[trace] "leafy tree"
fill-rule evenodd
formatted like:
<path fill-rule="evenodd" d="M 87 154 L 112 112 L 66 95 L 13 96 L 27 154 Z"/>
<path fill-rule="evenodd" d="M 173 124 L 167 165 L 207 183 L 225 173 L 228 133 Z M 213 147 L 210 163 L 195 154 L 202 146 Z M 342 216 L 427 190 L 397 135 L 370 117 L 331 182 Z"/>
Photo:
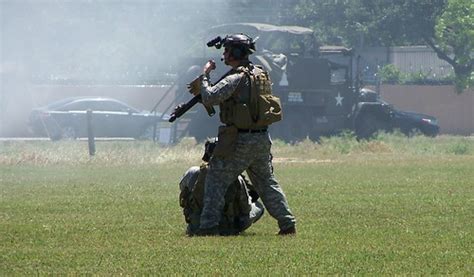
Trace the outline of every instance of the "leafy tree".
<path fill-rule="evenodd" d="M 462 89 L 474 86 L 474 80 L 473 69 L 474 59 L 473 55 L 474 47 L 474 2 L 471 0 L 448 0 L 448 4 L 445 10 L 439 18 L 435 28 L 436 32 L 436 41 L 438 44 L 437 46 L 434 41 L 428 40 L 426 41 L 436 52 L 441 59 L 445 60 L 453 66 L 456 77 L 456 86 L 458 91 L 462 91 Z M 455 55 L 452 57 L 447 55 L 449 52 Z"/>
<path fill-rule="evenodd" d="M 295 11 L 301 16 L 303 23 L 312 25 L 318 33 L 325 34 L 319 36 L 323 43 L 330 43 L 342 38 L 344 43 L 351 46 L 363 43 L 375 46 L 410 45 L 422 43 L 422 34 L 434 37 L 434 26 L 436 22 L 436 17 L 441 14 L 446 0 L 351 0 L 300 0 Z"/>
<path fill-rule="evenodd" d="M 342 43 L 346 45 L 353 45 L 356 40 L 350 34 L 354 27 L 349 22 L 349 8 L 356 2 L 346 1 L 324 0 L 319 1 L 313 0 L 301 0 L 295 9 L 297 15 L 298 15 L 293 23 L 301 25 L 310 25 L 315 30 L 315 34 L 320 42 L 324 44 L 338 44 Z"/>
<path fill-rule="evenodd" d="M 379 46 L 412 45 L 427 44 L 436 52 L 439 58 L 444 60 L 453 66 L 456 76 L 458 92 L 472 84 L 473 60 L 472 54 L 473 50 L 474 37 L 474 5 L 471 0 L 332 0 L 300 0 L 295 9 L 301 19 L 298 23 L 314 27 L 319 38 L 322 43 L 335 43 L 340 42 L 348 46 L 366 45 Z"/>

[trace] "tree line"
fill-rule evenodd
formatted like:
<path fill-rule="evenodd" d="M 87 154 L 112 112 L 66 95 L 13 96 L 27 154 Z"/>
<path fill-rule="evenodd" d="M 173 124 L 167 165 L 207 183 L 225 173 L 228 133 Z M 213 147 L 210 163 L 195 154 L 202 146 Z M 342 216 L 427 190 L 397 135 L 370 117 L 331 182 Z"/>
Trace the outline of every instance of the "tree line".
<path fill-rule="evenodd" d="M 298 0 L 291 11 L 296 15 L 287 23 L 292 23 L 312 27 L 321 43 L 330 44 L 342 44 L 350 47 L 427 45 L 434 50 L 439 58 L 446 61 L 453 67 L 455 75 L 455 84 L 459 92 L 474 85 L 473 65 L 474 61 L 474 2 L 470 0 Z"/>
<path fill-rule="evenodd" d="M 473 65 L 474 61 L 474 2 L 470 0 L 295 0 L 291 1 L 279 0 L 253 1 L 242 0 L 234 2 L 235 11 L 247 6 L 250 15 L 250 9 L 267 5 L 275 15 L 270 19 L 281 24 L 294 24 L 313 28 L 318 39 L 321 44 L 340 45 L 351 47 L 427 45 L 436 53 L 439 58 L 447 62 L 453 67 L 455 75 L 455 84 L 459 92 L 474 85 Z"/>

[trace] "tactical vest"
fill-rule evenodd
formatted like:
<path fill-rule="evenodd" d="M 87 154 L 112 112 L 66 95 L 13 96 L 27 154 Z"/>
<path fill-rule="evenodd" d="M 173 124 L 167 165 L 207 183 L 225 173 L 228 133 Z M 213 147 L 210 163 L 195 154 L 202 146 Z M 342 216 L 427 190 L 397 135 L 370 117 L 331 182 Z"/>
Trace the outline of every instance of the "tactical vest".
<path fill-rule="evenodd" d="M 234 93 L 229 99 L 220 104 L 220 118 L 222 123 L 235 126 L 240 129 L 261 129 L 269 125 L 282 119 L 282 112 L 280 99 L 272 94 L 270 78 L 265 70 L 260 66 L 249 65 L 251 66 L 241 66 L 235 69 L 235 73 L 243 75 L 241 80 Z"/>
<path fill-rule="evenodd" d="M 248 202 L 249 196 L 245 185 L 236 180 L 233 184 L 230 185 L 226 193 L 224 211 L 219 224 L 219 229 L 222 235 L 231 235 L 238 232 L 240 222 L 239 217 L 249 213 L 251 208 Z M 191 190 L 186 186 L 181 192 L 179 201 L 182 208 L 186 223 L 188 223 L 188 232 L 194 233 L 199 228 L 200 222 L 200 218 L 203 206 L 204 188 L 205 179 L 207 174 L 208 166 L 205 162 L 200 166 L 200 171 L 195 183 L 191 186 Z"/>

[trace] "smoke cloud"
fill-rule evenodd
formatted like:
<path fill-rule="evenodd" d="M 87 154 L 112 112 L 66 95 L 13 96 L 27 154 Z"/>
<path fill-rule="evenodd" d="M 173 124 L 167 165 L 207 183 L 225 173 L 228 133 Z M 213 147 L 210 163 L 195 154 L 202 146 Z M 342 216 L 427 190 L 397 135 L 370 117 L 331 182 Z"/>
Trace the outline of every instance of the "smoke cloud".
<path fill-rule="evenodd" d="M 253 21 L 279 23 L 267 15 L 279 15 L 275 11 L 277 1 L 268 0 L 255 4 L 249 0 L 232 1 L 210 0 L 26 0 L 1 0 L 0 5 L 1 34 L 0 53 L 0 73 L 1 77 L 0 104 L 0 135 L 8 134 L 9 126 L 15 126 L 23 122 L 30 109 L 38 104 L 31 100 L 32 86 L 43 85 L 139 85 L 168 84 L 174 82 L 175 74 L 181 58 L 195 54 L 193 45 L 205 43 L 204 31 L 211 26 L 230 22 Z"/>

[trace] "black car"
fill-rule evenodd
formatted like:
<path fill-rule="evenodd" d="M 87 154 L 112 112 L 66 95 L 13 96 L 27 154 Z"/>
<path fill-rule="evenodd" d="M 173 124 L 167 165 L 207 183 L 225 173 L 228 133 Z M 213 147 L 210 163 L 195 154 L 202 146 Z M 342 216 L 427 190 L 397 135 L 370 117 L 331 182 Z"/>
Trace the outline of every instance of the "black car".
<path fill-rule="evenodd" d="M 394 130 L 399 130 L 404 134 L 408 136 L 418 133 L 433 137 L 439 134 L 439 127 L 437 119 L 432 116 L 420 113 L 405 111 L 400 110 L 382 99 L 381 100 L 380 96 L 375 92 L 366 88 L 362 89 L 359 97 L 361 102 L 366 104 L 368 107 L 372 103 L 383 106 L 384 111 L 383 113 L 375 114 L 371 114 L 364 116 L 364 126 L 358 127 L 358 138 L 369 138 L 379 130 L 390 132 Z M 380 116 L 382 114 L 385 116 Z"/>
<path fill-rule="evenodd" d="M 63 99 L 52 103 L 45 106 L 33 109 L 29 119 L 29 124 L 32 131 L 36 136 L 47 136 L 54 140 L 58 140 L 62 138 L 70 138 L 88 137 L 87 116 L 87 111 L 91 109 L 92 113 L 91 122 L 93 133 L 95 137 L 117 137 L 152 138 L 154 132 L 155 124 L 168 121 L 169 115 L 155 114 L 141 111 L 115 99 L 99 97 L 78 97 Z"/>
<path fill-rule="evenodd" d="M 434 136 L 438 135 L 439 131 L 438 121 L 435 117 L 419 113 L 403 111 L 393 108 L 392 121 L 393 127 L 400 130 L 403 134 L 409 135 L 418 132 L 427 136 Z"/>

